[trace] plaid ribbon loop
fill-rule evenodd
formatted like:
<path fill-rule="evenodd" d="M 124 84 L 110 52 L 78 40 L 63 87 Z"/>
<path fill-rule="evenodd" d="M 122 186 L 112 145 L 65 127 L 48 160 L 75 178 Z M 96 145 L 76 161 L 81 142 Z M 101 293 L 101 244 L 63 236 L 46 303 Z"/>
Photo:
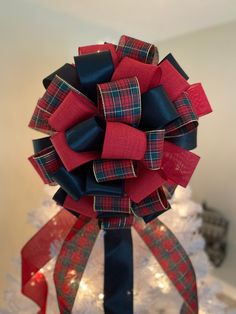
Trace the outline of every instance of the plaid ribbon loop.
<path fill-rule="evenodd" d="M 147 197 L 143 200 L 141 202 L 137 203 L 132 202 L 132 208 L 136 216 L 140 217 L 144 217 L 152 214 L 157 213 L 161 214 L 170 208 L 170 206 L 168 202 L 164 190 L 163 192 L 163 188 L 159 188 L 159 189 L 152 193 Z"/>
<path fill-rule="evenodd" d="M 196 113 L 195 113 L 191 102 L 187 94 L 188 93 L 183 92 L 174 103 L 176 109 L 179 115 L 179 117 L 167 126 L 165 130 L 166 130 L 166 138 L 184 135 L 185 134 L 190 132 L 198 126 L 198 117 Z"/>
<path fill-rule="evenodd" d="M 32 128 L 48 134 L 51 134 L 53 131 L 52 127 L 49 125 L 48 121 L 51 115 L 53 114 L 63 101 L 70 91 L 75 90 L 73 91 L 79 92 L 75 89 L 65 81 L 56 75 L 48 87 L 42 98 L 38 102 L 28 126 Z"/>
<path fill-rule="evenodd" d="M 55 185 L 56 183 L 52 178 L 52 174 L 56 172 L 60 167 L 62 164 L 53 146 L 51 146 L 44 149 L 38 153 L 29 157 L 29 160 L 35 169 L 42 179 L 45 184 Z"/>
<path fill-rule="evenodd" d="M 94 210 L 97 212 L 104 213 L 108 212 L 117 213 L 127 213 L 129 214 L 131 210 L 130 211 L 131 206 L 129 197 L 125 196 L 121 197 L 109 196 L 95 196 L 94 199 Z"/>
<path fill-rule="evenodd" d="M 144 157 L 143 162 L 146 167 L 151 170 L 156 170 L 160 169 L 163 155 L 164 140 L 165 130 L 152 130 L 154 131 L 150 131 L 146 132 L 147 140 L 147 148 Z"/>
<path fill-rule="evenodd" d="M 141 118 L 141 95 L 138 81 L 136 77 L 132 77 L 134 78 L 123 79 L 107 83 L 98 84 L 98 105 L 100 113 L 103 115 L 106 121 L 115 122 L 120 122 L 129 124 L 134 126 L 138 126 Z"/>
<path fill-rule="evenodd" d="M 95 177 L 98 183 L 99 182 L 110 181 L 120 179 L 126 179 L 133 178 L 137 176 L 135 169 L 135 165 L 133 161 L 131 160 L 126 159 L 120 160 L 105 160 L 99 159 L 101 160 L 97 160 L 93 161 L 93 170 Z"/>
<path fill-rule="evenodd" d="M 159 58 L 159 56 L 157 48 L 153 45 L 137 39 L 125 35 L 121 36 L 121 37 L 117 46 L 117 54 L 120 59 L 126 56 L 127 56 L 142 62 L 152 64 L 158 64 Z"/>

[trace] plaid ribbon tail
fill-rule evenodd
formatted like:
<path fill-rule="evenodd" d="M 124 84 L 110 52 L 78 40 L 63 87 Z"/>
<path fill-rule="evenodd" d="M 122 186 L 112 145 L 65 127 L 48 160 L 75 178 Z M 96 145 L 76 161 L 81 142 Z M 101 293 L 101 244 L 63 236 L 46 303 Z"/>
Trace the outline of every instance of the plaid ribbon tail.
<path fill-rule="evenodd" d="M 23 248 L 21 252 L 22 264 L 22 293 L 37 304 L 40 308 L 38 314 L 46 314 L 46 307 L 48 291 L 48 287 L 46 279 L 42 272 L 40 271 L 53 257 L 50 253 L 50 248 L 52 243 L 56 241 L 57 242 L 63 241 L 76 220 L 76 218 L 65 210 L 62 210 L 56 215 L 34 235 L 32 239 L 29 240 Z"/>
<path fill-rule="evenodd" d="M 140 220 L 135 219 L 134 227 L 137 232 L 151 251 L 171 281 L 174 285 L 184 301 L 181 310 L 181 314 L 198 314 L 198 298 L 195 273 L 191 262 L 185 250 L 172 232 L 158 219 L 146 225 Z"/>
<path fill-rule="evenodd" d="M 91 219 L 81 215 L 71 229 L 64 242 L 55 265 L 54 274 L 54 280 L 57 296 L 59 309 L 61 314 L 67 314 L 71 313 L 75 299 L 81 280 L 83 274 L 96 239 L 99 232 L 99 227 L 96 219 L 91 220 Z"/>

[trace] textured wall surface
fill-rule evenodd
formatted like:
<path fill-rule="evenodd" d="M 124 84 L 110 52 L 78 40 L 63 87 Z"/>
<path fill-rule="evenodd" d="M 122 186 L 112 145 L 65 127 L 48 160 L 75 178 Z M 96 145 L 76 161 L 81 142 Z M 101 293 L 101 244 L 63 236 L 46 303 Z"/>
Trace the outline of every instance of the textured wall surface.
<path fill-rule="evenodd" d="M 229 24 L 194 33 L 159 43 L 161 54 L 166 54 L 170 49 L 179 61 L 184 67 L 191 78 L 191 82 L 202 82 L 213 108 L 214 112 L 211 114 L 202 118 L 200 122 L 197 153 L 201 156 L 201 161 L 192 179 L 191 184 L 195 200 L 200 201 L 207 201 L 209 206 L 219 209 L 230 221 L 230 229 L 228 241 L 228 255 L 222 267 L 215 272 L 216 275 L 236 286 L 235 266 L 236 262 L 236 240 L 235 236 L 236 224 L 236 201 L 235 197 L 236 191 L 236 171 L 235 162 L 236 146 L 235 142 L 236 130 L 235 124 L 236 108 L 235 89 L 236 81 L 235 77 L 236 65 L 236 43 L 235 39 L 236 29 L 236 22 Z"/>

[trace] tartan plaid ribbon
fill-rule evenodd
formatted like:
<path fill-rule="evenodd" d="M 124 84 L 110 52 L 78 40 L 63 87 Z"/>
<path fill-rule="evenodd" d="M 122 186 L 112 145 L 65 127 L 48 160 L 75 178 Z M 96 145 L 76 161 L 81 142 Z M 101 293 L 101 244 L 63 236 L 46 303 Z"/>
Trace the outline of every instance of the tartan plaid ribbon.
<path fill-rule="evenodd" d="M 79 219 L 72 228 L 66 238 L 57 259 L 54 271 L 54 281 L 55 283 L 60 313 L 66 314 L 71 313 L 76 295 L 80 284 L 81 280 L 83 274 L 96 239 L 99 232 L 97 220 L 91 220 L 84 217 Z"/>
<path fill-rule="evenodd" d="M 181 314 L 198 314 L 198 299 L 196 281 L 194 270 L 191 262 L 185 250 L 172 232 L 158 219 L 155 220 L 146 225 L 139 220 L 135 220 L 134 227 L 135 229 L 148 247 L 163 269 L 179 293 L 182 297 L 184 301 L 183 305 L 181 309 Z"/>
<path fill-rule="evenodd" d="M 170 208 L 170 206 L 167 200 L 164 192 L 162 186 L 143 200 L 141 202 L 137 203 L 132 202 L 132 208 L 135 215 L 139 217 L 143 217 L 156 213 L 162 213 Z"/>
<path fill-rule="evenodd" d="M 111 196 L 95 196 L 94 199 L 94 209 L 96 212 L 100 212 L 105 213 L 103 212 L 122 213 L 130 213 L 131 204 L 130 203 L 130 198 L 126 196 L 121 197 Z"/>
<path fill-rule="evenodd" d="M 191 131 L 198 126 L 198 117 L 194 111 L 193 108 L 192 104 L 187 94 L 188 93 L 183 92 L 174 103 L 176 109 L 179 115 L 179 118 L 178 118 L 168 125 L 167 125 L 165 129 L 166 131 L 166 138 L 174 136 L 180 136 Z"/>
<path fill-rule="evenodd" d="M 37 153 L 29 158 L 29 160 L 44 182 L 46 184 L 47 184 L 53 185 L 57 183 L 52 179 L 51 175 L 59 169 L 62 164 L 53 146 L 50 146 Z"/>
<path fill-rule="evenodd" d="M 96 180 L 99 182 L 109 181 L 119 179 L 124 179 L 133 178 L 137 176 L 134 163 L 132 160 L 125 159 L 117 160 L 104 160 L 101 159 L 93 161 L 93 169 Z"/>
<path fill-rule="evenodd" d="M 163 154 L 163 150 L 164 140 L 165 130 L 152 130 L 154 131 L 150 131 L 146 132 L 147 138 L 147 148 L 144 157 L 143 162 L 144 164 L 147 168 L 152 170 L 156 170 L 160 169 Z"/>
<path fill-rule="evenodd" d="M 49 124 L 48 120 L 69 93 L 72 89 L 78 93 L 78 91 L 71 86 L 65 81 L 56 75 L 48 87 L 42 98 L 38 102 L 28 126 L 32 128 L 48 134 L 52 134 L 53 130 Z"/>
<path fill-rule="evenodd" d="M 138 81 L 136 77 L 132 77 L 134 78 L 123 79 L 111 82 L 100 84 L 98 84 L 98 102 L 99 110 L 105 118 L 108 121 L 123 122 L 135 126 L 139 124 L 141 116 L 141 95 Z"/>
<path fill-rule="evenodd" d="M 146 63 L 150 63 L 157 64 L 159 59 L 158 51 L 156 47 L 152 44 L 150 44 L 140 40 L 124 35 L 122 35 L 117 46 L 117 54 L 120 59 L 126 56 L 130 57 L 139 61 Z"/>

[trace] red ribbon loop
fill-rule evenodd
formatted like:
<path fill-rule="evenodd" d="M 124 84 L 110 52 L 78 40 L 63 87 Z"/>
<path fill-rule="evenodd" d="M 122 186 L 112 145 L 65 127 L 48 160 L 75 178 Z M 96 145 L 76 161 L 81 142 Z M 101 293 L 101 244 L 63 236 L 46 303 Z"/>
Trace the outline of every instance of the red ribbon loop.
<path fill-rule="evenodd" d="M 135 60 L 131 58 L 126 57 L 121 60 L 121 61 L 117 67 L 114 72 L 111 80 L 113 81 L 123 79 L 129 77 L 137 77 L 140 86 L 140 90 L 142 94 L 155 87 L 159 85 L 160 83 L 161 75 L 162 73 L 161 68 L 153 65 L 143 63 Z"/>
<path fill-rule="evenodd" d="M 85 95 L 72 91 L 71 90 L 56 110 L 50 117 L 48 121 L 50 125 L 54 130 L 59 131 L 65 131 L 73 126 L 78 123 L 86 120 L 97 113 L 97 110 L 93 103 Z"/>
<path fill-rule="evenodd" d="M 147 142 L 145 133 L 123 123 L 115 122 L 107 122 L 106 131 L 103 145 L 102 156 L 103 159 L 126 159 L 141 160 L 143 157 L 146 150 Z"/>

